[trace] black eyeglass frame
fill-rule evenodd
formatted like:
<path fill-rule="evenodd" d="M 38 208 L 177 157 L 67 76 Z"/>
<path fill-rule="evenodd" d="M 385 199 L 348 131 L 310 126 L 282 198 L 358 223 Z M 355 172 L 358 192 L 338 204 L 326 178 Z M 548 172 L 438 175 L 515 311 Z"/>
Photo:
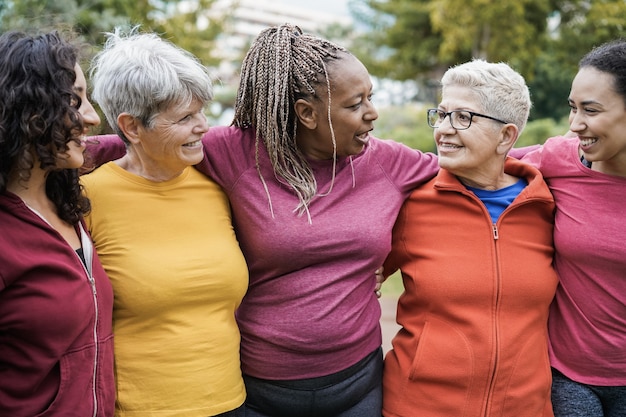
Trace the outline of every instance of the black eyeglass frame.
<path fill-rule="evenodd" d="M 446 117 L 449 117 L 451 126 L 456 130 L 464 130 L 469 129 L 475 116 L 480 117 L 486 118 L 504 124 L 510 123 L 499 119 L 486 115 L 466 110 L 454 110 L 449 112 L 445 112 L 441 110 L 435 108 L 431 108 L 427 110 L 427 122 L 430 128 L 437 128 L 441 125 L 432 125 L 431 120 L 430 114 L 436 113 L 439 121 L 442 122 L 444 121 Z M 452 121 L 453 119 L 451 115 L 455 113 L 468 113 L 470 117 L 467 127 L 461 127 L 459 128 L 454 125 Z M 443 114 L 443 117 L 440 117 L 440 114 Z"/>

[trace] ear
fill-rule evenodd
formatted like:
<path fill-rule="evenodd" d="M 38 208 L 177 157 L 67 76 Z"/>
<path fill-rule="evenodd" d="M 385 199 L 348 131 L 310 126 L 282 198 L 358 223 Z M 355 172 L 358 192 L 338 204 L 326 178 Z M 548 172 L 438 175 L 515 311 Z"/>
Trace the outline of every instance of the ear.
<path fill-rule="evenodd" d="M 515 144 L 518 138 L 518 127 L 512 123 L 508 123 L 501 129 L 500 136 L 497 148 L 497 153 L 502 155 L 506 155 L 509 151 Z"/>
<path fill-rule="evenodd" d="M 128 113 L 123 112 L 119 115 L 117 119 L 117 123 L 119 128 L 124 134 L 131 144 L 137 144 L 139 141 L 139 130 L 141 126 L 139 121 L 133 116 Z"/>
<path fill-rule="evenodd" d="M 300 122 L 303 125 L 307 128 L 312 130 L 316 128 L 318 123 L 317 118 L 317 113 L 315 108 L 312 103 L 307 100 L 303 99 L 299 99 L 295 102 L 294 107 L 295 113 L 297 118 Z"/>

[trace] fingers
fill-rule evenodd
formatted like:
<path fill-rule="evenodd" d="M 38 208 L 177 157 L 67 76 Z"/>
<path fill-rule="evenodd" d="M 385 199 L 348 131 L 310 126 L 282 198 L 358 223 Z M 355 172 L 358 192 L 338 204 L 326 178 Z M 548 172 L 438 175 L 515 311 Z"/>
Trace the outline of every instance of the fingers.
<path fill-rule="evenodd" d="M 383 268 L 382 266 L 375 270 L 376 281 L 375 288 L 375 293 L 377 298 L 380 298 L 382 294 L 381 291 L 382 284 L 385 280 L 384 276 L 383 275 Z"/>

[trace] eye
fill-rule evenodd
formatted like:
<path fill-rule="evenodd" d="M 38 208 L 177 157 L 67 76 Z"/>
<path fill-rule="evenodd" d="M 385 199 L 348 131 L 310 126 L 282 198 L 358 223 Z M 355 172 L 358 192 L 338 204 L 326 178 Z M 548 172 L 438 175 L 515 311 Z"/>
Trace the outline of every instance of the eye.
<path fill-rule="evenodd" d="M 184 123 L 190 120 L 193 116 L 192 114 L 189 114 L 180 119 L 177 123 Z"/>
<path fill-rule="evenodd" d="M 446 112 L 442 110 L 437 110 L 437 114 L 438 118 L 440 121 L 444 119 L 446 116 Z"/>
<path fill-rule="evenodd" d="M 457 112 L 456 115 L 456 119 L 460 121 L 461 122 L 469 122 L 469 121 L 471 118 L 471 114 L 466 112 Z"/>

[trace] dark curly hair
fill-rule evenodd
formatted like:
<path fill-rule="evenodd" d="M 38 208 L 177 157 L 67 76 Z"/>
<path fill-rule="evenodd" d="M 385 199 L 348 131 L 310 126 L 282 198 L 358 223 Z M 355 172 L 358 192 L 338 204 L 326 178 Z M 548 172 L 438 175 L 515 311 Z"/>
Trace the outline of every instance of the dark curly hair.
<path fill-rule="evenodd" d="M 46 194 L 57 208 L 59 217 L 70 224 L 75 224 L 90 208 L 89 200 L 83 195 L 77 169 L 57 169 L 58 154 L 67 151 L 69 142 L 79 140 L 83 130 L 83 120 L 78 110 L 82 102 L 74 89 L 76 77 L 75 66 L 78 61 L 78 47 L 63 39 L 58 32 L 34 35 L 13 31 L 0 35 L 0 193 L 6 192 L 9 173 L 17 174 L 20 181 L 28 181 L 36 160 L 42 169 L 48 171 L 46 182 Z"/>

